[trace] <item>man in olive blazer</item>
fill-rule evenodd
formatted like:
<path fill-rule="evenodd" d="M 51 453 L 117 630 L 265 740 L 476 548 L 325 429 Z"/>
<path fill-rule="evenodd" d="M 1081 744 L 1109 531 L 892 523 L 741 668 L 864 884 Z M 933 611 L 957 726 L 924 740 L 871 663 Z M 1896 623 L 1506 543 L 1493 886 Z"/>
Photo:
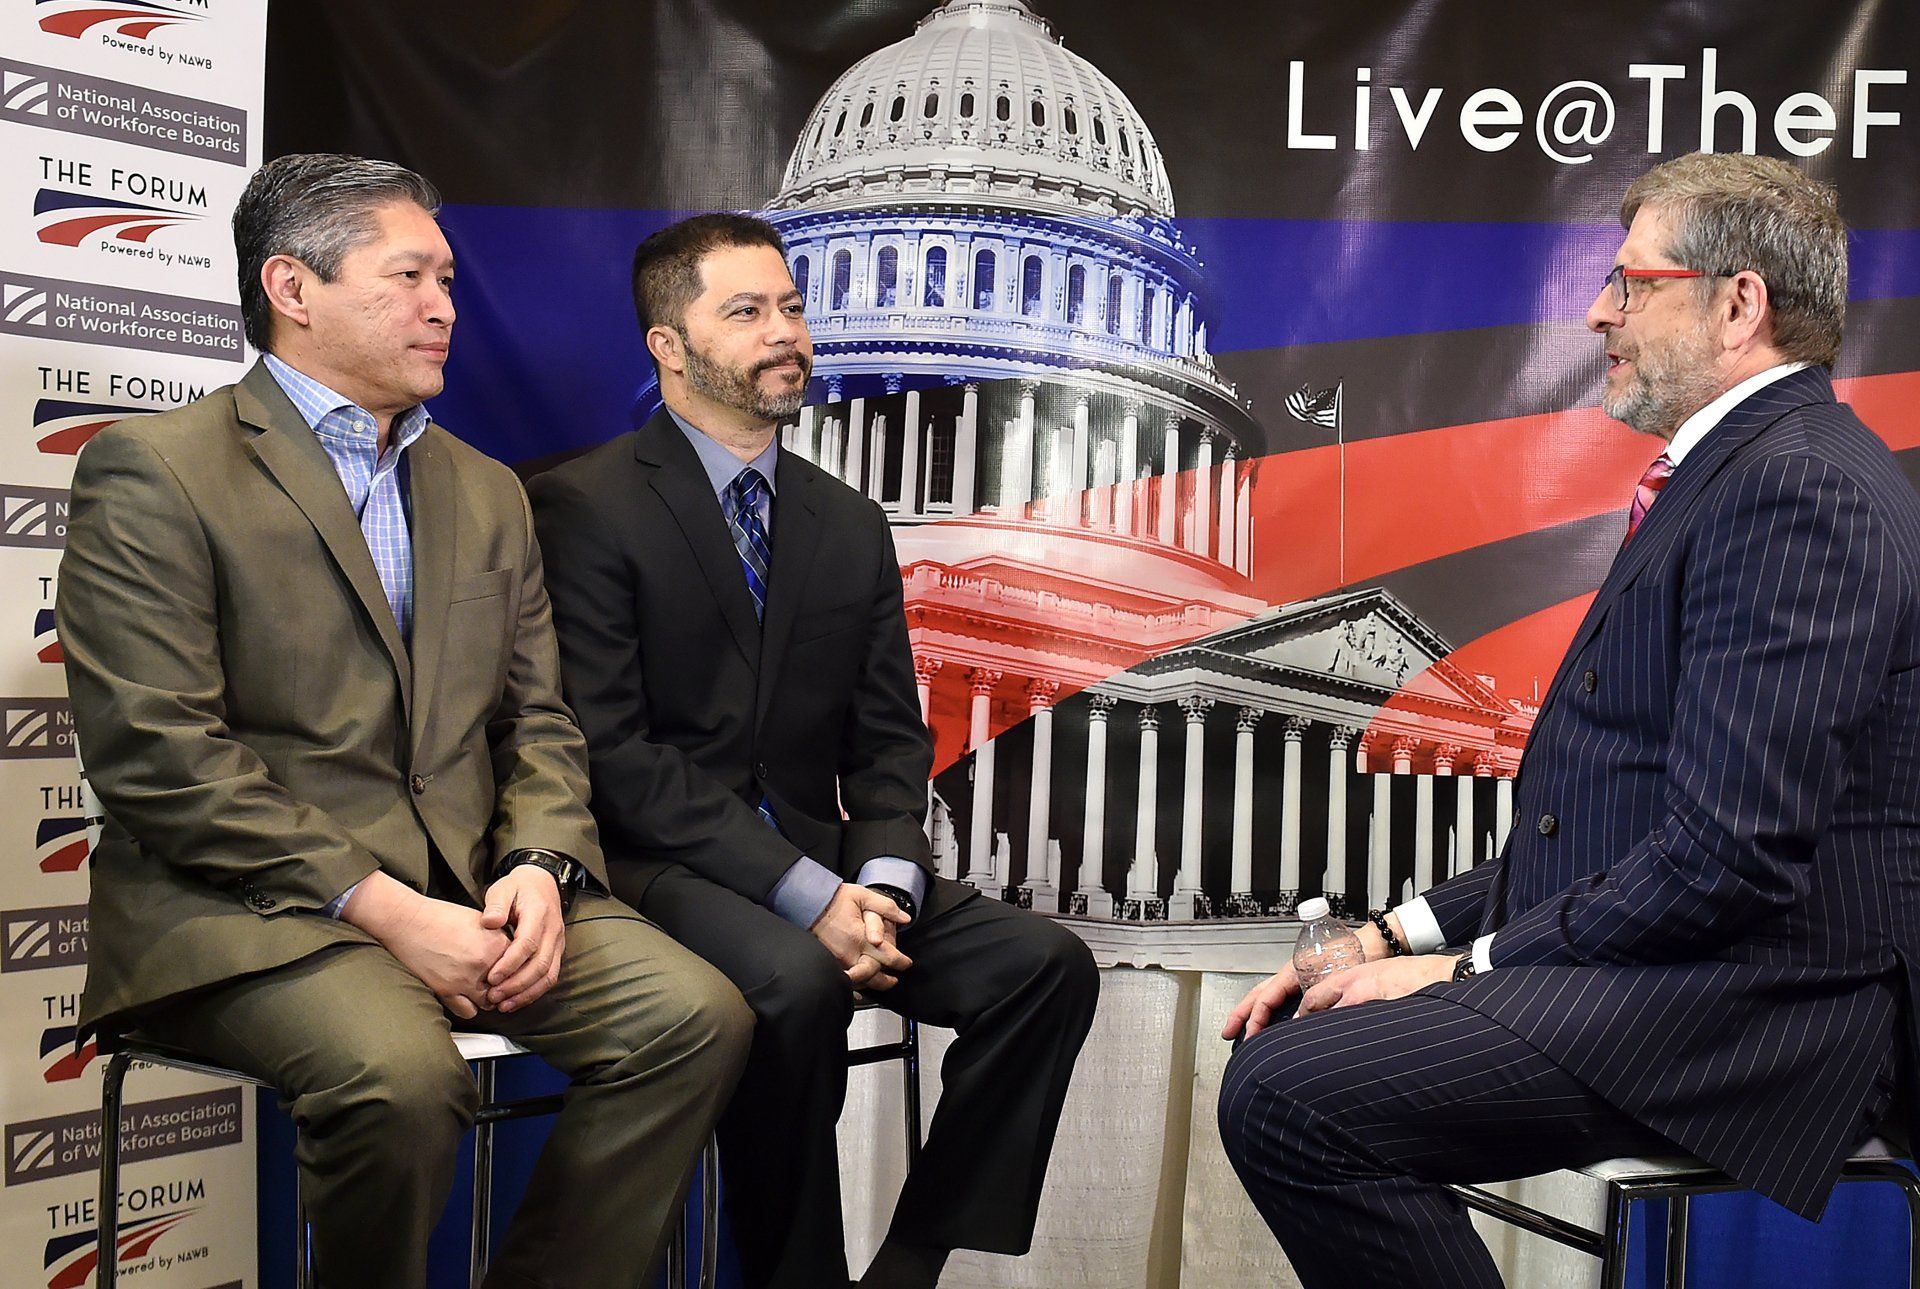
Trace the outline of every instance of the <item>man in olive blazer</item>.
<path fill-rule="evenodd" d="M 249 332 L 268 356 L 242 380 L 183 409 L 105 430 L 79 458 L 58 606 L 80 749 L 109 820 L 94 860 L 84 1026 L 113 1033 L 130 1027 L 272 1082 L 302 1128 L 299 1157 L 323 1281 L 356 1286 L 425 1284 L 425 1248 L 476 1101 L 473 1082 L 448 1036 L 454 1022 L 518 1039 L 574 1080 L 489 1285 L 638 1285 L 658 1254 L 691 1165 L 744 1061 L 751 1017 L 723 978 L 612 898 L 587 798 L 583 739 L 561 699 L 548 603 L 526 500 L 512 473 L 429 422 L 418 400 L 438 391 L 452 322 L 451 261 L 425 181 L 387 164 L 321 156 L 282 158 L 257 174 L 235 214 Z"/>

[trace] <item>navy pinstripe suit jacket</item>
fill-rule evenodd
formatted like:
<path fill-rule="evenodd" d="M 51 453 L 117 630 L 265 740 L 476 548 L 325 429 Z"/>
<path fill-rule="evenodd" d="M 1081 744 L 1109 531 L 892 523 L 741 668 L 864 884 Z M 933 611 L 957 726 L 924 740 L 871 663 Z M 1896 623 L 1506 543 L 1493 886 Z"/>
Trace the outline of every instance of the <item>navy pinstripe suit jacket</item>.
<path fill-rule="evenodd" d="M 1870 1082 L 1896 1039 L 1912 1055 L 1920 964 L 1920 500 L 1885 445 L 1834 397 L 1825 371 L 1812 367 L 1770 384 L 1740 404 L 1686 457 L 1609 573 L 1554 679 L 1525 753 L 1517 786 L 1517 824 L 1501 857 L 1426 893 L 1450 944 L 1493 930 L 1491 974 L 1449 992 L 1530 1041 L 1618 1108 L 1802 1215 L 1816 1215 L 1856 1134 Z"/>

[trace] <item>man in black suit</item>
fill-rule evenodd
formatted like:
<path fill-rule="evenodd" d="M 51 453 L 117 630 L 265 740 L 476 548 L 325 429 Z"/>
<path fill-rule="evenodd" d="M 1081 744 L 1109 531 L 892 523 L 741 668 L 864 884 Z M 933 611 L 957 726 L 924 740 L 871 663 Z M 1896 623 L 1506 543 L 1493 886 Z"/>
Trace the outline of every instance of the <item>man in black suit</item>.
<path fill-rule="evenodd" d="M 1229 1155 L 1306 1286 L 1498 1286 L 1494 1265 L 1443 1182 L 1513 1178 L 1623 1154 L 1672 1153 L 1675 1143 L 1805 1217 L 1819 1215 L 1845 1152 L 1889 1110 L 1903 1053 L 1914 1053 L 1916 968 L 1920 968 L 1920 499 L 1884 443 L 1835 398 L 1829 379 L 1847 302 L 1845 232 L 1832 191 L 1777 159 L 1699 154 L 1664 163 L 1634 183 L 1621 206 L 1627 237 L 1587 319 L 1606 347 L 1605 411 L 1667 444 L 1635 491 L 1622 548 L 1565 657 L 1532 731 L 1518 781 L 1518 824 L 1499 858 L 1438 886 L 1361 931 L 1370 961 L 1307 991 L 1297 1019 L 1272 1023 L 1299 991 L 1290 968 L 1255 988 L 1230 1017 L 1226 1035 L 1248 1034 L 1225 1073 L 1219 1120 Z"/>
<path fill-rule="evenodd" d="M 811 341 L 777 231 L 745 215 L 702 215 L 669 227 L 640 244 L 632 270 L 636 305 L 666 406 L 642 427 L 532 481 L 530 489 L 553 597 L 566 691 L 588 739 L 594 800 L 616 892 L 735 981 L 758 1018 L 750 1064 L 720 1130 L 731 1226 L 749 1284 L 807 1289 L 847 1284 L 834 1131 L 845 1093 L 845 1032 L 858 988 L 901 1014 L 959 1031 L 944 1065 L 940 1107 L 864 1286 L 932 1286 L 953 1247 L 1017 1254 L 1029 1248 L 1044 1171 L 1074 1061 L 1091 1023 L 1098 982 L 1089 952 L 1069 931 L 933 874 L 923 825 L 932 747 L 917 700 L 897 556 L 879 506 L 776 444 L 777 425 L 800 408 L 811 368 Z"/>

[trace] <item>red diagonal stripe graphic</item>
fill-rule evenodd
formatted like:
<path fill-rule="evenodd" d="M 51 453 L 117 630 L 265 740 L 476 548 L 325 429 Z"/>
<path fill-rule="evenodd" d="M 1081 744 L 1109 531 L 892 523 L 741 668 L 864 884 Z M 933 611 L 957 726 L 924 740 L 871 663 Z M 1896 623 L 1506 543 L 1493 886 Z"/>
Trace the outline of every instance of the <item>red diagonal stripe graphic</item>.
<path fill-rule="evenodd" d="M 36 445 L 42 453 L 74 455 L 94 436 L 108 426 L 116 423 L 116 418 L 84 423 L 68 427 L 42 437 Z"/>
<path fill-rule="evenodd" d="M 1661 448 L 1659 441 L 1628 429 L 1595 407 L 1416 431 L 1347 444 L 1344 461 L 1346 534 L 1343 576 L 1340 531 L 1342 460 L 1336 444 L 1243 463 L 1252 474 L 1252 594 L 1270 607 L 1297 602 L 1349 585 L 1370 583 L 1414 565 L 1600 514 L 1625 511 L 1637 481 Z M 1580 617 L 1562 623 L 1570 601 L 1482 637 L 1499 666 L 1456 664 L 1475 673 L 1550 678 Z M 1896 451 L 1920 445 L 1920 371 L 1838 380 L 1835 390 Z M 948 666 L 934 678 L 936 773 L 966 752 L 966 725 L 952 716 L 968 710 L 966 670 Z M 1216 620 L 1185 632 L 1173 627 L 1146 650 L 1115 640 L 1116 672 L 1222 629 Z M 1111 487 L 1065 502 L 1067 513 L 1111 513 Z M 996 709 L 991 736 L 1019 723 L 1025 716 Z M 1183 497 L 1194 487 L 1190 471 L 1180 484 Z M 1143 484 L 1132 484 L 1137 505 L 1147 494 Z"/>
<path fill-rule="evenodd" d="M 136 19 L 142 20 L 128 23 L 122 30 L 128 37 L 143 39 L 157 27 L 192 20 L 188 15 L 154 18 L 150 10 L 126 9 L 81 9 L 50 15 L 39 20 L 42 31 L 77 39 L 93 27 L 105 23 Z"/>

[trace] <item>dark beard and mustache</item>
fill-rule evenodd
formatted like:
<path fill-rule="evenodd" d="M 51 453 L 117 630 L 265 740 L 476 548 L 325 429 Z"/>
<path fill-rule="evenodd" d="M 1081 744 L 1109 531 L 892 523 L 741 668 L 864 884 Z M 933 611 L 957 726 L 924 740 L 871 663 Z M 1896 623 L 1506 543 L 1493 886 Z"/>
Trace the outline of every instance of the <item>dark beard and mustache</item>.
<path fill-rule="evenodd" d="M 796 415 L 804 402 L 812 361 L 797 349 L 778 352 L 747 368 L 734 368 L 710 359 L 682 336 L 686 357 L 686 377 L 690 386 L 707 398 L 763 421 L 780 421 Z M 802 380 L 789 393 L 765 394 L 757 382 L 762 372 L 787 363 L 798 363 Z"/>

